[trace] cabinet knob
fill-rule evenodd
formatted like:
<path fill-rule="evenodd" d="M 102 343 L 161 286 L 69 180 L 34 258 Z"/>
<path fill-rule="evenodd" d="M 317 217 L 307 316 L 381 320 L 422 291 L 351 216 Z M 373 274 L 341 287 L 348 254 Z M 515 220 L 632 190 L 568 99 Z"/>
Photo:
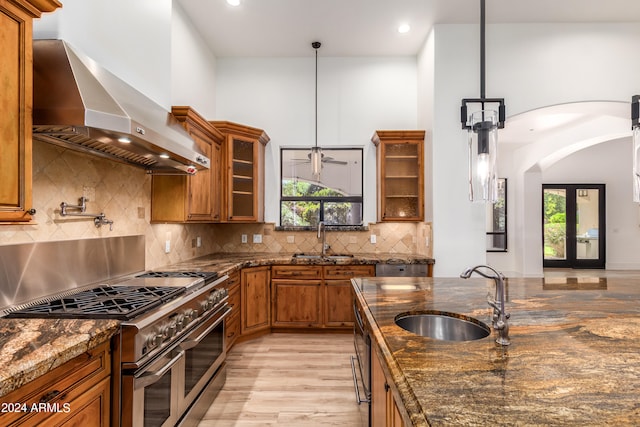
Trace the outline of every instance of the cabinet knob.
<path fill-rule="evenodd" d="M 34 215 L 35 215 L 37 211 L 35 210 L 37 209 L 32 208 L 27 211 L 28 214 L 33 216 Z"/>

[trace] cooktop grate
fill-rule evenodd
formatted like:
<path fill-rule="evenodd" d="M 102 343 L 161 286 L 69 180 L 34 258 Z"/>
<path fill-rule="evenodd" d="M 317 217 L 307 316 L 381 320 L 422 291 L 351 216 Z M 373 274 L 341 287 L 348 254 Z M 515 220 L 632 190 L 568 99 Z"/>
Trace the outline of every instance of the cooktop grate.
<path fill-rule="evenodd" d="M 63 318 L 76 318 L 129 320 L 186 292 L 184 287 L 167 287 L 114 285 L 110 286 L 104 285 L 59 298 L 17 309 L 8 313 L 5 317 L 20 318 L 40 318 L 44 317 Z"/>
<path fill-rule="evenodd" d="M 215 272 L 195 271 L 151 271 L 153 272 L 148 272 L 135 276 L 137 278 L 161 278 L 172 277 L 195 278 L 202 278 L 207 283 L 217 278 L 219 274 Z"/>

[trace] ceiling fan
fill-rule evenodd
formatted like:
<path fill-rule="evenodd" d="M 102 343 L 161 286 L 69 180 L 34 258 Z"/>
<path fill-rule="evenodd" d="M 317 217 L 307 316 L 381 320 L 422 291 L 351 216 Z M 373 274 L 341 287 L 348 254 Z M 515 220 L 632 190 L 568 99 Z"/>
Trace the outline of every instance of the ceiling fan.
<path fill-rule="evenodd" d="M 347 165 L 348 161 L 336 160 L 332 157 L 327 156 L 326 157 L 324 153 L 320 152 L 321 163 L 327 163 L 343 165 Z M 311 163 L 312 159 L 312 155 L 313 153 L 312 152 L 307 154 L 306 159 L 302 158 L 296 159 L 291 159 L 295 162 L 299 162 L 295 164 L 298 164 Z"/>

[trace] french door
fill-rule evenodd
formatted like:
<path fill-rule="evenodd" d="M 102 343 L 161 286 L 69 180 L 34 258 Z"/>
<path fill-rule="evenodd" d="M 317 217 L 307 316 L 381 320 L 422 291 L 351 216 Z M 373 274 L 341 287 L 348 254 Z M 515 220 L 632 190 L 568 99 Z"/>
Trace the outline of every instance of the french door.
<path fill-rule="evenodd" d="M 543 184 L 543 267 L 582 268 L 605 269 L 605 184 Z"/>

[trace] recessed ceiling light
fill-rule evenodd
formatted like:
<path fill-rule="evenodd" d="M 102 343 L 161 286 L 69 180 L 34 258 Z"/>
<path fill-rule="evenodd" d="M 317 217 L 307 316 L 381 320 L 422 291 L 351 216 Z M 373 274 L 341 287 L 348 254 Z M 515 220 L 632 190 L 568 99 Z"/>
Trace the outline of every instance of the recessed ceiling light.
<path fill-rule="evenodd" d="M 239 6 L 240 4 L 240 0 L 226 0 L 229 5 L 234 6 Z"/>
<path fill-rule="evenodd" d="M 410 27 L 409 24 L 405 23 L 401 24 L 400 24 L 398 28 L 398 32 L 404 34 L 404 33 L 408 33 L 410 31 Z"/>

